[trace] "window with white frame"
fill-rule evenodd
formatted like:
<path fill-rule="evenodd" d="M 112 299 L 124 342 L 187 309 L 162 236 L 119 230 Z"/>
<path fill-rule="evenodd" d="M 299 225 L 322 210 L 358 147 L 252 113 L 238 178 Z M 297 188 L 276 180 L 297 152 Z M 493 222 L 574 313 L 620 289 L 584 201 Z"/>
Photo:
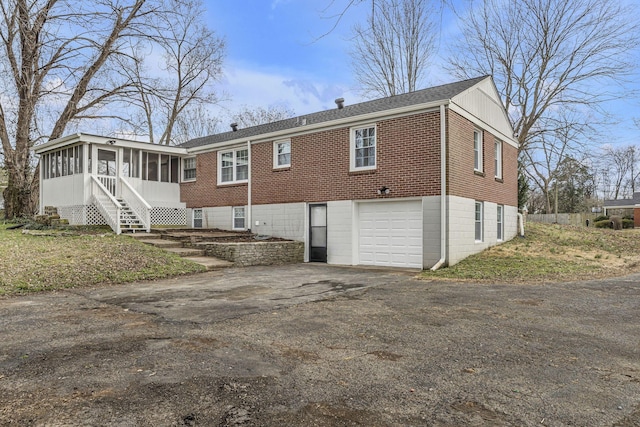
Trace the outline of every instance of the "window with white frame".
<path fill-rule="evenodd" d="M 222 184 L 226 184 L 244 182 L 248 181 L 248 149 L 244 148 L 240 149 L 219 152 L 218 163 L 218 182 Z"/>
<path fill-rule="evenodd" d="M 245 207 L 233 207 L 233 229 L 245 229 Z"/>
<path fill-rule="evenodd" d="M 483 143 L 482 132 L 475 128 L 473 137 L 474 139 L 474 170 L 479 172 L 483 172 Z"/>
<path fill-rule="evenodd" d="M 375 169 L 376 167 L 376 125 L 370 125 L 365 127 L 353 128 L 351 130 L 351 134 L 350 165 L 350 170 L 353 171 Z"/>
<path fill-rule="evenodd" d="M 190 158 L 184 158 L 182 162 L 183 170 L 183 181 L 191 181 L 196 179 L 196 160 L 195 156 Z"/>
<path fill-rule="evenodd" d="M 503 218 L 504 210 L 504 206 L 502 205 L 498 205 L 497 208 L 497 239 L 498 241 L 502 241 L 504 237 L 504 222 Z"/>
<path fill-rule="evenodd" d="M 275 141 L 274 144 L 274 168 L 280 168 L 289 167 L 291 164 L 291 141 Z"/>
<path fill-rule="evenodd" d="M 500 140 L 496 140 L 494 144 L 495 158 L 495 177 L 501 180 L 502 176 L 502 143 Z"/>
<path fill-rule="evenodd" d="M 475 242 L 479 242 L 483 241 L 483 202 L 476 201 L 475 204 Z"/>

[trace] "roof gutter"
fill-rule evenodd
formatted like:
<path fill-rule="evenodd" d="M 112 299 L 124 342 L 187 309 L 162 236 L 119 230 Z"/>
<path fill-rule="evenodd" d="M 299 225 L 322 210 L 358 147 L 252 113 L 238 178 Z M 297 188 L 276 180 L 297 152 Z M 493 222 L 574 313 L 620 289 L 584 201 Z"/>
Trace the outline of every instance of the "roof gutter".
<path fill-rule="evenodd" d="M 440 216 L 441 222 L 440 226 L 441 234 L 440 242 L 441 256 L 435 265 L 431 268 L 432 272 L 437 270 L 446 263 L 447 245 L 446 237 L 447 229 L 447 208 L 446 204 L 447 200 L 446 187 L 447 189 L 446 171 L 447 173 L 446 164 L 447 157 L 446 152 L 446 127 L 445 104 L 440 104 L 440 115 L 441 145 L 440 149 L 441 159 L 441 199 L 440 203 L 441 211 Z"/>
<path fill-rule="evenodd" d="M 442 104 L 443 100 L 438 101 L 412 105 L 403 107 L 352 116 L 316 123 L 310 123 L 303 126 L 289 128 L 253 136 L 252 144 L 269 141 L 282 137 L 290 137 L 310 133 L 322 129 L 341 128 L 347 126 L 352 126 L 358 123 L 366 123 L 381 117 L 388 118 L 410 114 L 414 114 L 423 111 L 432 111 Z M 185 149 L 191 154 L 197 154 L 201 152 L 214 151 L 221 147 L 226 147 L 236 145 L 242 145 L 246 143 L 246 139 L 242 138 L 237 138 L 230 140 L 222 141 L 189 148 Z"/>

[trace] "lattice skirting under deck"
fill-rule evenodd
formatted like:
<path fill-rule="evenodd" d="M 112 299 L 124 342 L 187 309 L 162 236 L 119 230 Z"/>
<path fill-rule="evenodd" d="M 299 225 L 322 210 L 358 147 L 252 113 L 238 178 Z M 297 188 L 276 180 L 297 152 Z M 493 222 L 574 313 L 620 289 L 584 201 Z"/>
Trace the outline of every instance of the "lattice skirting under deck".
<path fill-rule="evenodd" d="M 57 207 L 58 213 L 60 217 L 68 220 L 70 225 L 106 225 L 107 223 L 97 208 L 93 205 L 75 205 L 73 206 L 61 206 Z M 180 208 L 154 207 L 151 212 L 151 219 L 152 225 L 175 225 L 186 226 L 186 209 Z"/>
<path fill-rule="evenodd" d="M 151 211 L 151 221 L 152 225 L 175 225 L 186 226 L 186 209 L 182 208 L 154 207 Z"/>
<path fill-rule="evenodd" d="M 107 224 L 102 215 L 94 205 L 73 205 L 69 206 L 57 206 L 57 211 L 61 218 L 68 220 L 70 225 L 105 225 Z"/>

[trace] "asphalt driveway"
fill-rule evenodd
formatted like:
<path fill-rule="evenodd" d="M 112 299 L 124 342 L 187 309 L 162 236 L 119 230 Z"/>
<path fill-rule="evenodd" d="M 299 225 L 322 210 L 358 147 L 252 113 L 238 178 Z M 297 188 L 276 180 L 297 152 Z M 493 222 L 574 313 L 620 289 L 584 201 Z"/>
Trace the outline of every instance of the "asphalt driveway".
<path fill-rule="evenodd" d="M 0 426 L 467 426 L 640 426 L 640 275 L 604 281 L 540 285 L 497 285 L 418 281 L 409 272 L 308 265 L 235 269 L 170 280 L 7 298 L 0 301 Z"/>

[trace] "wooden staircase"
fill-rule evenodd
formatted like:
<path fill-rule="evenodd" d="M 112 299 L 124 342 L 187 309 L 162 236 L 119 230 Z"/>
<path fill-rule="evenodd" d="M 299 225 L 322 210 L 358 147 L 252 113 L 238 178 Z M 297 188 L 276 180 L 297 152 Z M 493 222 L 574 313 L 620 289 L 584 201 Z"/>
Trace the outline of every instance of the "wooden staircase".
<path fill-rule="evenodd" d="M 137 231 L 145 231 L 145 227 L 140 219 L 126 201 L 126 200 L 122 198 L 118 198 L 117 200 L 122 206 L 119 219 L 121 232 L 130 232 L 134 233 Z"/>

